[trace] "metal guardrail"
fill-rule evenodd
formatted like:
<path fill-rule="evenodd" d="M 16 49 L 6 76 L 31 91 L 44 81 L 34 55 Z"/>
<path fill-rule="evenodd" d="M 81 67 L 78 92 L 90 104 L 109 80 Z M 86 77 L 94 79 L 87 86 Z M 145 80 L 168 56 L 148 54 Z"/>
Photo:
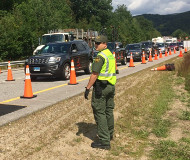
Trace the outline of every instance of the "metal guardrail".
<path fill-rule="evenodd" d="M 24 64 L 25 62 L 25 60 L 21 60 L 23 61 L 10 61 L 10 64 L 13 65 Z M 0 66 L 8 66 L 8 62 L 0 62 Z"/>

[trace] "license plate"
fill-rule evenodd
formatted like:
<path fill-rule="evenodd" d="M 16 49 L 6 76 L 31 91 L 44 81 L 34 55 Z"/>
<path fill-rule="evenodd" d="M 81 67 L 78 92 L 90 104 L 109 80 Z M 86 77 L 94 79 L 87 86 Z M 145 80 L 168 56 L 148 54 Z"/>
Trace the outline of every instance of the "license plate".
<path fill-rule="evenodd" d="M 130 56 L 127 56 L 127 58 L 130 58 Z"/>
<path fill-rule="evenodd" d="M 40 67 L 34 67 L 34 71 L 40 71 Z"/>

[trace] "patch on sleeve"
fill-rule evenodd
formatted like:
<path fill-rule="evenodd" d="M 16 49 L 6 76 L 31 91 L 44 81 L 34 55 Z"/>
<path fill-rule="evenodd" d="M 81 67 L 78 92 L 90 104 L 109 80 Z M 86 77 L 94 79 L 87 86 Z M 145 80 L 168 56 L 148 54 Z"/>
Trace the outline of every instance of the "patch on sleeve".
<path fill-rule="evenodd" d="M 94 60 L 95 63 L 98 63 L 100 60 L 99 56 L 98 58 L 97 56 Z"/>

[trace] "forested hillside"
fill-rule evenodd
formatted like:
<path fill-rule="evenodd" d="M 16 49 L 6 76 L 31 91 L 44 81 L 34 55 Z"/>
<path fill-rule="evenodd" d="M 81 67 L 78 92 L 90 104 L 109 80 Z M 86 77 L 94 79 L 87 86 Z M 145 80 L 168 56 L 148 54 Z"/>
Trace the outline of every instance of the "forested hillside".
<path fill-rule="evenodd" d="M 163 35 L 178 35 L 183 38 L 186 36 L 188 36 L 190 33 L 190 11 L 187 12 L 175 14 L 163 15 L 147 14 L 143 14 L 142 16 L 147 19 L 153 22 L 155 28 Z M 137 17 L 139 17 L 138 15 Z"/>
<path fill-rule="evenodd" d="M 154 29 L 152 22 L 145 19 L 143 17 L 133 18 L 130 12 L 125 5 L 120 5 L 114 12 L 112 5 L 112 0 L 85 0 L 87 1 L 79 0 L 53 0 L 49 1 L 45 0 L 2 0 L 0 8 L 0 61 L 24 59 L 31 54 L 38 44 L 38 40 L 43 34 L 48 32 L 48 30 L 68 28 L 82 28 L 86 30 L 91 29 L 96 30 L 107 35 L 110 41 L 112 41 L 113 34 L 113 27 L 117 32 L 117 40 L 121 41 L 125 44 L 130 43 L 144 41 L 160 35 L 158 31 Z"/>

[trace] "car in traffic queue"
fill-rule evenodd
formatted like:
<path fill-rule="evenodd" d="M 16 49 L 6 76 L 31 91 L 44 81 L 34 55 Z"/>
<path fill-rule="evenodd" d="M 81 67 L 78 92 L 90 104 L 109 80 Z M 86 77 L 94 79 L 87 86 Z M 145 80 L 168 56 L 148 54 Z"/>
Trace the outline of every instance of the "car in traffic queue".
<path fill-rule="evenodd" d="M 142 45 L 141 43 L 135 43 L 133 44 L 128 44 L 126 47 L 127 61 L 129 61 L 131 57 L 131 52 L 132 54 L 134 62 L 135 61 L 141 61 L 142 59 L 143 51 L 145 55 L 145 58 L 147 61 L 148 57 L 147 52 L 143 50 Z"/>
<path fill-rule="evenodd" d="M 178 42 L 177 44 L 179 48 L 180 49 L 184 49 L 184 45 L 183 42 Z"/>
<path fill-rule="evenodd" d="M 154 42 L 150 41 L 144 41 L 140 43 L 142 44 L 142 48 L 148 55 L 149 56 L 151 50 L 151 52 L 152 58 L 153 56 L 154 58 L 156 46 Z"/>
<path fill-rule="evenodd" d="M 177 43 L 168 43 L 167 48 L 168 46 L 168 50 L 171 50 L 169 49 L 173 50 L 176 49 L 174 50 L 179 51 L 179 47 Z"/>
<path fill-rule="evenodd" d="M 31 78 L 33 80 L 34 80 L 38 77 L 50 76 L 53 77 L 61 78 L 64 80 L 68 80 L 70 77 L 71 64 L 71 60 L 75 61 L 74 62 L 74 66 L 76 71 L 83 70 L 86 74 L 90 74 L 91 72 L 91 66 L 93 61 L 92 52 L 88 45 L 85 41 L 81 40 L 73 40 L 75 41 L 63 42 L 48 43 L 40 50 L 39 50 L 37 54 L 28 58 L 25 64 L 30 66 L 29 67 Z"/>
<path fill-rule="evenodd" d="M 122 43 L 120 42 L 109 42 L 107 43 L 107 47 L 113 54 L 115 51 L 115 55 L 116 61 L 117 63 L 121 63 L 121 65 L 126 65 L 127 63 L 126 52 L 125 48 L 124 48 Z"/>
<path fill-rule="evenodd" d="M 162 54 L 165 54 L 166 49 L 168 52 L 167 48 L 168 49 L 166 45 L 164 44 L 166 43 L 156 43 L 156 49 L 158 53 L 157 54 L 158 56 L 161 50 Z"/>

